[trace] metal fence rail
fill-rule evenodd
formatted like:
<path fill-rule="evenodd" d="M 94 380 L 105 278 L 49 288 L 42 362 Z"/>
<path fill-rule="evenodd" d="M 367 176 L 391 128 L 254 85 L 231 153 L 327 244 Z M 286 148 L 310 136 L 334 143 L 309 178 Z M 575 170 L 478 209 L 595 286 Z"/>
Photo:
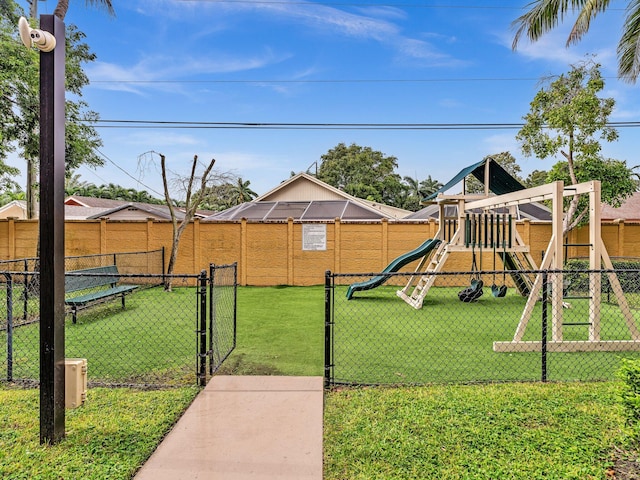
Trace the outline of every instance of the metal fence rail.
<path fill-rule="evenodd" d="M 161 285 L 166 275 L 118 274 L 117 285 L 138 286 L 122 299 L 118 296 L 103 298 L 95 294 L 110 286 L 97 286 L 99 279 L 114 280 L 113 274 L 67 272 L 66 277 L 87 281 L 87 289 L 66 293 L 66 302 L 72 297 L 84 296 L 98 299 L 77 312 L 77 322 L 73 323 L 71 314 L 67 315 L 65 325 L 65 358 L 87 358 L 89 385 L 104 385 L 166 386 L 192 384 L 202 380 L 201 369 L 202 360 L 211 362 L 211 366 L 204 373 L 216 371 L 235 345 L 235 294 L 230 296 L 227 292 L 236 292 L 235 266 L 213 267 L 202 275 L 171 275 L 172 290 L 167 292 Z M 39 282 L 25 283 L 21 273 L 5 272 L 0 274 L 0 345 L 6 345 L 5 354 L 0 356 L 0 380 L 12 382 L 36 382 L 39 378 L 39 296 L 33 292 L 27 295 L 24 291 Z M 38 279 L 38 272 L 30 272 L 34 279 Z M 204 348 L 200 347 L 204 330 Z"/>
<path fill-rule="evenodd" d="M 346 384 L 373 384 L 377 385 L 522 381 L 547 381 L 601 380 L 614 378 L 622 358 L 640 357 L 640 270 L 608 271 L 489 271 L 428 274 L 435 277 L 420 309 L 414 308 L 396 294 L 407 284 L 411 274 L 381 274 L 351 275 L 327 273 L 325 280 L 325 380 L 327 385 Z M 386 276 L 383 286 L 357 291 L 348 301 L 347 292 L 349 285 L 378 276 Z M 482 280 L 481 296 L 467 303 L 460 300 L 459 292 Z"/>

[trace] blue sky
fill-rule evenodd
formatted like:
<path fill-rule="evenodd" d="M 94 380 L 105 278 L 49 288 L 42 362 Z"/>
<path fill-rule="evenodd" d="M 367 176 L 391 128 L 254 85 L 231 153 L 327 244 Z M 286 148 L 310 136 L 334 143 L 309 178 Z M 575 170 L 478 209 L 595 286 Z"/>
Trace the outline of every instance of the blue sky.
<path fill-rule="evenodd" d="M 617 99 L 612 121 L 640 121 L 640 85 L 630 85 L 616 80 L 616 50 L 626 2 L 612 0 L 610 9 L 595 20 L 587 37 L 569 50 L 563 47 L 570 21 L 533 45 L 523 42 L 517 52 L 512 51 L 512 21 L 520 15 L 528 1 L 429 0 L 263 1 L 114 0 L 116 17 L 73 0 L 65 23 L 78 25 L 98 60 L 85 68 L 92 83 L 85 90 L 84 98 L 103 120 L 317 124 L 478 123 L 520 123 L 540 85 L 540 78 L 563 73 L 587 54 L 595 55 L 607 80 L 605 95 Z M 242 176 L 261 195 L 296 172 L 304 171 L 340 142 L 371 147 L 398 158 L 398 174 L 424 179 L 429 175 L 445 183 L 460 169 L 496 152 L 509 151 L 517 158 L 525 174 L 535 169 L 549 169 L 556 161 L 523 157 L 515 138 L 517 130 L 492 130 L 216 129 L 98 128 L 104 144 L 100 150 L 107 158 L 104 168 L 79 170 L 82 180 L 96 184 L 115 183 L 159 195 L 162 190 L 159 171 L 149 167 L 142 169 L 137 157 L 150 149 L 165 153 L 171 171 L 187 174 L 194 154 L 205 161 L 216 157 L 218 169 Z M 640 147 L 636 128 L 622 128 L 618 142 L 604 146 L 603 155 L 637 165 Z M 56 1 L 38 2 L 39 13 L 52 13 Z"/>

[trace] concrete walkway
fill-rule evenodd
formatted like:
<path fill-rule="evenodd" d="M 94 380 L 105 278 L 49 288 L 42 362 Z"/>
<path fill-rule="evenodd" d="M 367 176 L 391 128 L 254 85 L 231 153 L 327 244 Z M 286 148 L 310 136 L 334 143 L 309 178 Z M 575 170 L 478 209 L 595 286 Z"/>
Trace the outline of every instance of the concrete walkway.
<path fill-rule="evenodd" d="M 231 376 L 215 376 L 198 396 L 135 477 L 136 480 L 193 479 L 254 480 L 280 479 L 321 480 L 323 472 L 322 429 L 323 413 L 323 379 L 319 377 Z"/>

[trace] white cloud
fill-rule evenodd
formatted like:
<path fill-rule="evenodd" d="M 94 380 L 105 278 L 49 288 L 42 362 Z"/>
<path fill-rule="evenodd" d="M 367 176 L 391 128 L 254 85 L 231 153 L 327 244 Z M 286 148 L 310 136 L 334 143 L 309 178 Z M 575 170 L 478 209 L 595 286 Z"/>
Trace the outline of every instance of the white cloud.
<path fill-rule="evenodd" d="M 323 34 L 339 35 L 367 40 L 372 40 L 396 49 L 401 56 L 420 60 L 420 66 L 448 66 L 461 64 L 457 60 L 423 39 L 412 38 L 404 35 L 399 25 L 391 20 L 402 20 L 406 18 L 406 13 L 398 8 L 390 7 L 376 7 L 359 9 L 359 13 L 352 13 L 331 6 L 318 4 L 311 2 L 275 2 L 271 3 L 251 2 L 193 2 L 197 9 L 188 2 L 177 0 L 154 1 L 142 0 L 148 15 L 179 16 L 183 19 L 203 18 L 203 13 L 217 21 L 234 15 L 258 13 L 263 21 L 289 19 L 293 25 L 310 27 Z M 446 41 L 452 41 L 450 36 Z"/>
<path fill-rule="evenodd" d="M 245 57 L 234 57 L 224 53 L 212 52 L 206 57 L 189 57 L 179 58 L 160 55 L 151 55 L 141 58 L 136 64 L 129 66 L 97 61 L 87 66 L 85 71 L 95 86 L 105 89 L 122 91 L 144 95 L 146 91 L 152 88 L 156 90 L 169 90 L 173 93 L 187 93 L 186 89 L 180 92 L 181 87 L 176 84 L 167 84 L 160 81 L 178 80 L 197 75 L 246 71 L 258 69 L 284 60 L 289 57 L 285 55 L 276 56 L 270 49 L 263 49 L 264 52 Z M 141 84 L 121 82 L 141 82 Z"/>
<path fill-rule="evenodd" d="M 520 151 L 519 145 L 515 137 L 515 132 L 511 132 L 507 133 L 494 134 L 484 138 L 482 142 L 484 151 L 489 155 L 508 151 L 517 158 Z"/>
<path fill-rule="evenodd" d="M 465 106 L 465 104 L 464 103 L 452 98 L 442 98 L 438 101 L 438 105 L 444 108 L 450 109 L 461 108 Z"/>
<path fill-rule="evenodd" d="M 401 59 L 405 61 L 414 62 L 413 65 L 436 67 L 460 67 L 468 64 L 468 62 L 458 59 L 436 48 L 431 43 L 421 40 L 401 37 L 397 39 L 396 45 L 401 55 Z"/>

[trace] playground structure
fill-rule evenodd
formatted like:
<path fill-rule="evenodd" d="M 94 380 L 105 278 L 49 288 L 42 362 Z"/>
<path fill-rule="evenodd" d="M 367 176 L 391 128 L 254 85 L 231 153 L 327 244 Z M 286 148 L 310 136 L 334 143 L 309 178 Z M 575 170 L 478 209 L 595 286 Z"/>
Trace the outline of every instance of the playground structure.
<path fill-rule="evenodd" d="M 542 341 L 523 341 L 536 302 L 540 299 L 543 280 L 543 271 L 554 271 L 550 275 L 551 339 L 545 343 L 548 352 L 607 351 L 621 351 L 640 350 L 640 333 L 601 237 L 601 181 L 593 181 L 565 187 L 562 181 L 527 189 L 521 186 L 515 191 L 489 196 L 489 181 L 485 182 L 485 195 L 451 195 L 437 194 L 436 202 L 439 206 L 440 220 L 437 235 L 422 245 L 429 245 L 405 287 L 397 291 L 397 295 L 414 308 L 421 309 L 426 296 L 450 254 L 456 252 L 470 252 L 475 259 L 476 249 L 491 249 L 501 253 L 504 265 L 521 295 L 528 297 L 512 341 L 494 342 L 493 349 L 497 352 L 517 352 L 538 351 L 542 350 Z M 567 341 L 563 339 L 563 274 L 563 197 L 589 194 L 589 244 L 582 245 L 589 248 L 589 280 L 589 318 L 577 324 L 588 325 L 588 339 L 583 341 Z M 525 204 L 550 200 L 552 207 L 552 234 L 539 269 L 531 255 L 529 246 L 525 244 L 513 224 L 517 207 Z M 601 340 L 601 311 L 602 279 L 599 270 L 604 266 L 607 270 L 608 279 L 629 332 L 630 340 Z M 468 174 L 471 168 L 484 167 L 484 178 L 491 179 L 490 160 L 482 164 L 477 164 L 461 172 L 439 191 L 442 192 Z M 349 299 L 354 291 L 375 288 L 389 277 L 382 275 L 368 281 L 352 285 L 347 295 Z M 444 211 L 447 205 L 457 205 L 457 218 L 447 218 Z M 394 271 L 409 262 L 399 262 L 400 256 L 384 272 Z M 538 271 L 533 281 L 522 271 Z M 413 261 L 420 248 L 410 252 Z"/>

